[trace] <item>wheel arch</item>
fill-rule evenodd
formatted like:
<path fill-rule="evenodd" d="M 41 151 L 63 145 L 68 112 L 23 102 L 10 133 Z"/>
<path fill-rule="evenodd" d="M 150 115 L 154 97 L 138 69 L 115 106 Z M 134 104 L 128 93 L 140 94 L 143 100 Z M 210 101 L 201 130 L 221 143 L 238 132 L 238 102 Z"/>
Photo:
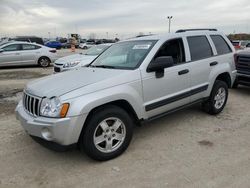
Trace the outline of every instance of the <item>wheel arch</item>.
<path fill-rule="evenodd" d="M 95 112 L 101 108 L 103 108 L 107 107 L 111 105 L 113 106 L 117 106 L 121 108 L 126 111 L 133 120 L 137 125 L 139 124 L 140 120 L 137 114 L 132 106 L 128 101 L 123 99 L 119 99 L 119 100 L 112 101 L 101 105 L 94 108 L 89 112 L 83 124 L 80 135 L 79 134 L 78 143 L 81 136 L 83 133 L 84 135 L 84 131 L 90 119 L 94 114 Z"/>
<path fill-rule="evenodd" d="M 232 84 L 232 80 L 230 74 L 227 72 L 225 72 L 220 74 L 216 77 L 215 81 L 216 80 L 224 81 L 227 85 L 229 89 L 230 87 L 231 89 Z"/>

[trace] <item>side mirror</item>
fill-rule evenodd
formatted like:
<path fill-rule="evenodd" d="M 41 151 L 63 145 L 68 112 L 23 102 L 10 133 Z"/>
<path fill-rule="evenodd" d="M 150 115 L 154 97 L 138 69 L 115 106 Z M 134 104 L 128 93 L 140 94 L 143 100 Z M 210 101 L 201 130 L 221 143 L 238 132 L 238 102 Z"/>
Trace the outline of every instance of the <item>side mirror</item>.
<path fill-rule="evenodd" d="M 0 53 L 4 52 L 4 50 L 2 49 L 0 49 Z"/>
<path fill-rule="evenodd" d="M 158 57 L 150 63 L 148 67 L 147 68 L 147 72 L 156 72 L 156 77 L 158 78 L 163 77 L 164 73 L 164 69 L 170 67 L 174 65 L 174 62 L 172 57 L 170 56 L 161 56 L 163 57 Z"/>

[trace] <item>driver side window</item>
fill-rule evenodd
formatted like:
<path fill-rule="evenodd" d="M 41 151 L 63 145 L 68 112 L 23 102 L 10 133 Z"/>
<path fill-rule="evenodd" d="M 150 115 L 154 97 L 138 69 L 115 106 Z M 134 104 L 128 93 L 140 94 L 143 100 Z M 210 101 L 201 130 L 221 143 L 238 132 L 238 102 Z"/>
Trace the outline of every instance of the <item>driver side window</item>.
<path fill-rule="evenodd" d="M 7 52 L 10 51 L 16 51 L 20 50 L 20 45 L 18 44 L 13 44 L 6 46 L 2 48 L 3 50 Z"/>
<path fill-rule="evenodd" d="M 154 59 L 156 59 L 158 57 L 166 56 L 170 56 L 172 57 L 174 61 L 174 65 L 177 65 L 185 62 L 185 53 L 184 48 L 183 41 L 180 37 L 179 39 L 175 39 L 167 41 L 159 50 L 155 56 Z"/>

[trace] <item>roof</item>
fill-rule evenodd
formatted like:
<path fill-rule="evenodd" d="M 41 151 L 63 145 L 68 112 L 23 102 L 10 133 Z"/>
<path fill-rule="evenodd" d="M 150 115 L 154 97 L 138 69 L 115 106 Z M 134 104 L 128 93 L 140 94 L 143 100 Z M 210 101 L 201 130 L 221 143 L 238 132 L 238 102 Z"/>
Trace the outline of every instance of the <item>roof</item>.
<path fill-rule="evenodd" d="M 168 33 L 157 35 L 152 35 L 135 38 L 132 38 L 125 41 L 138 40 L 166 40 L 170 38 L 173 38 L 187 36 L 198 35 L 215 34 L 222 34 L 224 33 L 214 30 L 195 30 L 191 31 L 187 31 L 175 33 Z"/>
<path fill-rule="evenodd" d="M 0 44 L 0 46 L 3 46 L 9 44 L 7 45 L 12 44 L 34 44 L 39 46 L 43 46 L 36 43 L 27 42 L 23 41 L 9 41 L 9 42 L 2 44 Z"/>

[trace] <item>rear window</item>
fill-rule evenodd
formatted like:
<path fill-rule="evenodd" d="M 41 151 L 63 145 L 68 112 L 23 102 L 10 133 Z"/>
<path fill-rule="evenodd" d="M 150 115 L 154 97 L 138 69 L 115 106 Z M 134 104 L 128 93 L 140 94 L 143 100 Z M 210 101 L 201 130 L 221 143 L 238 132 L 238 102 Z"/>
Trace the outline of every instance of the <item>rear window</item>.
<path fill-rule="evenodd" d="M 218 35 L 212 35 L 211 38 L 216 48 L 218 55 L 221 55 L 226 54 L 232 52 L 232 51 L 227 43 L 222 36 Z"/>
<path fill-rule="evenodd" d="M 190 37 L 187 37 L 188 42 L 190 50 L 191 58 L 192 61 L 194 61 L 206 58 L 213 56 L 212 50 L 208 40 L 206 36 L 194 36 Z"/>

